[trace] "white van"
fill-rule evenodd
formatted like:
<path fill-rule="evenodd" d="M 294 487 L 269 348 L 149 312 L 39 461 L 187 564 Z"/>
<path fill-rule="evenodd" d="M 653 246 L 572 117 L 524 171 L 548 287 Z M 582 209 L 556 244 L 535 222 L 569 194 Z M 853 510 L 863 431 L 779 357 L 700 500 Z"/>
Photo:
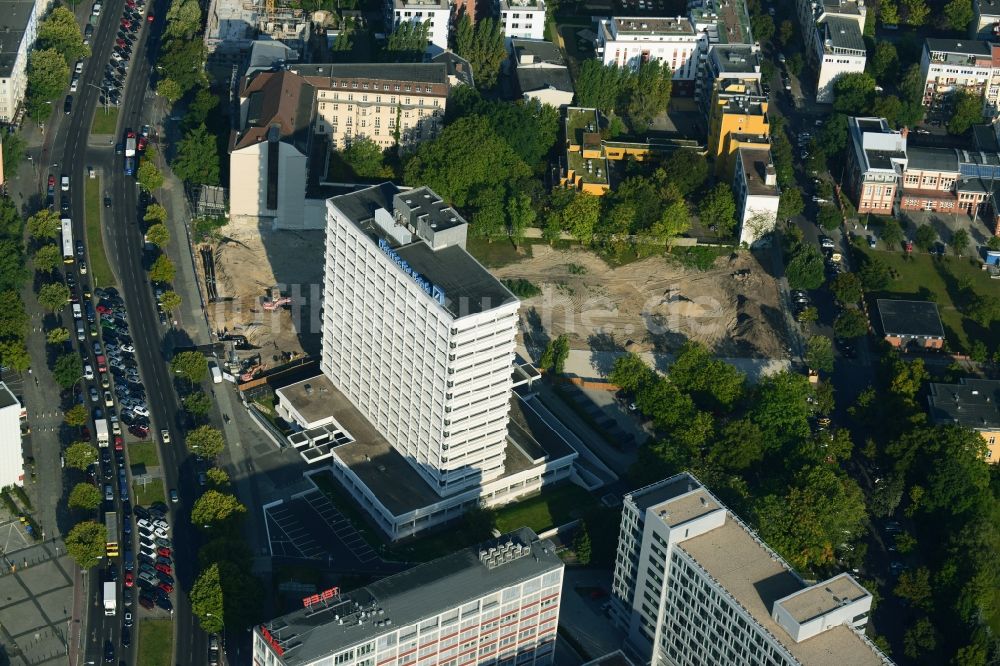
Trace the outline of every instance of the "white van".
<path fill-rule="evenodd" d="M 82 319 L 82 311 L 81 307 L 79 303 L 73 303 L 72 306 L 73 315 L 74 319 L 78 320 Z"/>

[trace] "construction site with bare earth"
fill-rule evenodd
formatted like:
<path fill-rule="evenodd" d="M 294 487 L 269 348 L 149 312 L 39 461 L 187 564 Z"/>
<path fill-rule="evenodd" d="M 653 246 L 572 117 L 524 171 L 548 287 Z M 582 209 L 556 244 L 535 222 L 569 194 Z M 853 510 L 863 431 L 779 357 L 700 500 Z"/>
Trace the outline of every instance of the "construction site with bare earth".
<path fill-rule="evenodd" d="M 612 268 L 595 253 L 581 248 L 555 249 L 542 243 L 522 247 L 513 261 L 491 269 L 500 280 L 526 280 L 540 293 L 521 299 L 521 344 L 536 353 L 548 339 L 565 334 L 574 350 L 670 353 L 688 339 L 703 343 L 718 355 L 732 358 L 777 359 L 786 357 L 787 328 L 779 306 L 778 283 L 751 252 L 743 251 L 718 257 L 709 267 L 691 268 L 660 254 Z M 220 335 L 243 336 L 254 353 L 240 355 L 244 363 L 239 373 L 259 371 L 305 355 L 318 355 L 320 349 L 324 243 L 324 231 L 275 231 L 256 222 L 232 221 L 196 248 L 205 260 L 198 263 L 199 278 L 209 288 L 209 323 Z"/>

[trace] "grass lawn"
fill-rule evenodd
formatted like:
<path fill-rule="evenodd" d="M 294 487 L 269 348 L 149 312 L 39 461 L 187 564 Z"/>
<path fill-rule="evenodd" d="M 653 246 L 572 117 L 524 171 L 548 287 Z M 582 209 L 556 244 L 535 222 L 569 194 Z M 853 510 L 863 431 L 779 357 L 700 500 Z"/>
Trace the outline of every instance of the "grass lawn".
<path fill-rule="evenodd" d="M 106 113 L 104 108 L 99 106 L 95 112 L 91 130 L 91 134 L 101 134 L 112 135 L 116 134 L 118 117 L 118 107 L 113 107 L 109 106 Z"/>
<path fill-rule="evenodd" d="M 856 249 L 869 256 L 882 259 L 897 276 L 886 290 L 871 295 L 877 297 L 907 298 L 915 300 L 932 300 L 938 304 L 949 348 L 954 351 L 968 351 L 971 341 L 981 340 L 991 349 L 1000 335 L 1000 322 L 994 323 L 990 329 L 985 328 L 963 315 L 960 309 L 968 306 L 968 295 L 963 292 L 963 285 L 968 285 L 975 294 L 996 294 L 1000 285 L 979 268 L 981 262 L 977 258 L 961 257 L 950 255 L 940 258 L 921 252 L 915 252 L 909 256 L 901 252 L 873 251 L 865 246 Z"/>
<path fill-rule="evenodd" d="M 173 624 L 171 620 L 156 620 L 144 619 L 138 625 L 138 654 L 137 663 L 146 666 L 170 666 L 172 655 Z"/>
<path fill-rule="evenodd" d="M 154 478 L 149 480 L 145 485 L 137 481 L 133 481 L 134 504 L 146 506 L 158 501 L 161 502 L 165 501 L 165 496 L 163 480 L 158 478 Z"/>
<path fill-rule="evenodd" d="M 523 242 L 519 251 L 509 240 L 497 240 L 490 243 L 483 239 L 471 238 L 467 242 L 467 249 L 478 261 L 488 268 L 498 268 L 521 260 L 531 256 L 531 245 Z"/>
<path fill-rule="evenodd" d="M 148 470 L 148 468 L 161 465 L 158 456 L 155 443 L 148 441 L 146 442 L 135 442 L 127 445 L 128 458 L 130 465 L 144 464 Z"/>
<path fill-rule="evenodd" d="M 91 279 L 94 288 L 112 286 L 116 283 L 105 252 L 101 230 L 101 178 L 86 178 L 85 197 L 85 213 L 86 231 Z"/>

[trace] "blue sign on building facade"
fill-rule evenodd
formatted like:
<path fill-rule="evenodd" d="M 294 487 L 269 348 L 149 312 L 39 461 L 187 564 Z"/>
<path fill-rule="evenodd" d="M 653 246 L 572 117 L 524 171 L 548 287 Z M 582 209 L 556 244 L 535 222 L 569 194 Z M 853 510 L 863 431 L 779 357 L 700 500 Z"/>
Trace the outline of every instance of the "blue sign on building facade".
<path fill-rule="evenodd" d="M 419 273 L 411 268 L 406 261 L 397 254 L 386 240 L 380 238 L 378 241 L 379 248 L 407 275 L 430 296 L 436 300 L 440 305 L 445 306 L 445 294 L 444 290 L 427 280 Z"/>

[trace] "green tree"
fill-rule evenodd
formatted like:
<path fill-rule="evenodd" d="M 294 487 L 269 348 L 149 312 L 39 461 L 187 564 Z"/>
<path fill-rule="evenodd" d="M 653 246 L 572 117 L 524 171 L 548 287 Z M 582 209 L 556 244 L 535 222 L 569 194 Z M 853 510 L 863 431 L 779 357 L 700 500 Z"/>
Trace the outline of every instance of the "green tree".
<path fill-rule="evenodd" d="M 240 503 L 234 495 L 221 492 L 211 489 L 204 492 L 193 505 L 191 513 L 191 520 L 194 525 L 200 527 L 219 525 L 243 516 L 246 512 L 246 507 Z"/>
<path fill-rule="evenodd" d="M 837 337 L 847 339 L 860 337 L 868 333 L 868 322 L 863 312 L 855 308 L 847 308 L 834 320 L 834 332 Z"/>
<path fill-rule="evenodd" d="M 175 268 L 171 260 L 165 255 L 160 255 L 153 263 L 149 271 L 150 280 L 155 283 L 168 284 L 173 282 L 175 275 Z"/>
<path fill-rule="evenodd" d="M 972 4 L 972 0 L 951 0 L 944 8 L 943 13 L 947 24 L 952 30 L 964 32 L 972 21 L 974 16 Z"/>
<path fill-rule="evenodd" d="M 64 420 L 67 425 L 71 427 L 80 427 L 86 425 L 89 421 L 89 415 L 87 409 L 81 404 L 75 404 L 66 411 L 64 415 Z"/>
<path fill-rule="evenodd" d="M 1000 250 L 1000 236 L 991 236 L 987 242 L 987 247 L 991 250 L 995 251 Z"/>
<path fill-rule="evenodd" d="M 659 218 L 655 220 L 645 235 L 648 241 L 655 243 L 665 244 L 668 248 L 672 247 L 673 241 L 678 237 L 690 229 L 691 224 L 689 212 L 684 201 L 679 198 L 664 205 Z"/>
<path fill-rule="evenodd" d="M 689 341 L 684 343 L 677 353 L 674 361 L 668 369 L 668 376 L 675 385 L 694 399 L 701 408 L 713 411 L 727 411 L 739 400 L 743 397 L 746 386 L 746 378 L 744 374 L 731 365 L 719 359 L 704 345 Z"/>
<path fill-rule="evenodd" d="M 634 394 L 649 384 L 657 381 L 657 377 L 641 358 L 636 354 L 630 353 L 616 359 L 608 378 L 609 382 L 625 390 Z"/>
<path fill-rule="evenodd" d="M 9 339 L 0 341 L 0 360 L 14 371 L 19 373 L 23 372 L 31 367 L 31 359 L 23 340 Z"/>
<path fill-rule="evenodd" d="M 506 58 L 506 54 L 503 24 L 492 17 L 476 21 L 470 31 L 467 25 L 463 27 L 462 23 L 471 19 L 466 15 L 459 20 L 460 29 L 456 37 L 456 52 L 462 57 L 468 60 L 475 75 L 476 85 L 482 89 L 488 89 L 495 86 L 499 76 L 500 68 Z"/>
<path fill-rule="evenodd" d="M 185 91 L 178 82 L 170 78 L 164 78 L 157 83 L 156 88 L 156 93 L 172 104 L 179 100 L 183 96 Z"/>
<path fill-rule="evenodd" d="M 702 156 L 693 151 L 681 149 L 673 152 L 663 165 L 663 178 L 675 186 L 681 195 L 686 197 L 701 189 L 708 177 L 709 171 L 707 160 Z"/>
<path fill-rule="evenodd" d="M 788 263 L 785 273 L 790 287 L 794 289 L 804 289 L 809 290 L 818 288 L 823 283 L 824 275 L 824 269 L 823 258 L 813 246 L 801 246 Z"/>
<path fill-rule="evenodd" d="M 880 0 L 878 4 L 879 17 L 883 25 L 898 25 L 900 22 L 898 7 L 895 0 Z"/>
<path fill-rule="evenodd" d="M 89 482 L 82 482 L 75 485 L 69 495 L 68 500 L 68 504 L 69 508 L 93 511 L 97 509 L 103 500 L 102 492 Z"/>
<path fill-rule="evenodd" d="M 805 207 L 799 190 L 794 188 L 789 188 L 782 191 L 779 198 L 778 217 L 781 219 L 789 219 L 801 213 Z"/>
<path fill-rule="evenodd" d="M 761 537 L 795 567 L 806 568 L 831 564 L 835 559 L 834 550 L 837 545 L 859 532 L 866 518 L 863 494 L 855 482 L 848 478 L 839 476 L 831 467 L 824 465 L 804 469 L 797 477 L 794 484 L 786 493 L 765 495 L 753 504 Z"/>
<path fill-rule="evenodd" d="M 856 273 L 846 272 L 836 276 L 830 285 L 831 290 L 837 300 L 842 304 L 847 305 L 856 303 L 861 299 L 862 293 L 861 281 Z"/>
<path fill-rule="evenodd" d="M 20 288 L 28 274 L 25 268 L 25 262 L 21 242 L 5 238 L 0 240 L 0 289 L 9 290 L 17 299 L 21 298 L 14 289 Z"/>
<path fill-rule="evenodd" d="M 33 50 L 29 56 L 27 78 L 27 95 L 26 104 L 29 115 L 37 121 L 43 120 L 52 111 L 49 103 L 61 96 L 69 78 L 69 66 L 61 53 L 54 49 Z"/>
<path fill-rule="evenodd" d="M 768 449 L 779 449 L 805 440 L 810 434 L 809 418 L 811 411 L 806 398 L 810 396 L 811 390 L 807 379 L 803 374 L 784 371 L 766 377 L 759 381 L 751 397 L 752 405 L 747 413 L 748 418 L 761 429 Z"/>
<path fill-rule="evenodd" d="M 59 356 L 56 360 L 53 369 L 53 375 L 56 381 L 62 388 L 67 389 L 73 386 L 83 375 L 83 363 L 79 354 L 73 352 L 69 352 Z"/>
<path fill-rule="evenodd" d="M 886 83 L 895 81 L 899 71 L 899 57 L 895 46 L 892 42 L 886 41 L 880 41 L 876 43 L 873 55 L 869 63 L 871 73 L 878 82 Z"/>
<path fill-rule="evenodd" d="M 197 391 L 189 394 L 183 398 L 183 403 L 184 409 L 195 416 L 202 417 L 208 414 L 211 408 L 212 404 L 211 400 L 205 392 L 201 391 Z"/>
<path fill-rule="evenodd" d="M 964 90 L 960 89 L 952 93 L 953 112 L 947 123 L 948 134 L 959 135 L 964 134 L 971 129 L 973 125 L 980 123 L 983 119 L 983 103 L 982 96 L 972 94 Z"/>
<path fill-rule="evenodd" d="M 969 233 L 966 229 L 959 229 L 952 235 L 951 244 L 952 250 L 957 256 L 961 256 L 968 248 L 971 241 Z"/>
<path fill-rule="evenodd" d="M 53 329 L 46 334 L 46 340 L 47 344 L 55 346 L 65 344 L 70 338 L 69 331 L 63 327 L 58 327 Z"/>
<path fill-rule="evenodd" d="M 199 125 L 203 125 L 211 112 L 219 105 L 220 100 L 206 85 L 199 85 L 196 90 L 194 97 L 188 107 L 188 111 L 183 120 L 183 125 L 185 132 L 185 137 L 189 136 L 192 130 L 198 128 Z M 206 136 L 207 141 L 211 139 Z M 205 183 L 208 184 L 217 184 L 215 183 Z"/>
<path fill-rule="evenodd" d="M 215 137 L 209 133 L 205 125 L 202 123 L 186 133 L 178 144 L 176 156 L 171 164 L 174 174 L 183 180 L 188 182 L 206 185 L 218 185 L 220 181 L 220 159 L 218 145 Z"/>
<path fill-rule="evenodd" d="M 179 308 L 182 302 L 181 296 L 176 292 L 172 290 L 168 290 L 163 293 L 160 299 L 160 303 L 166 312 L 174 312 Z"/>
<path fill-rule="evenodd" d="M 731 189 L 727 183 L 719 183 L 711 190 L 702 201 L 699 207 L 700 218 L 704 225 L 713 225 L 718 228 L 720 235 L 729 236 L 733 234 L 736 223 L 736 206 Z"/>
<path fill-rule="evenodd" d="M 932 598 L 932 589 L 929 570 L 925 567 L 920 567 L 914 570 L 908 570 L 901 573 L 897 584 L 893 591 L 895 595 L 907 601 L 914 606 L 927 611 L 931 610 Z"/>
<path fill-rule="evenodd" d="M 218 564 L 212 564 L 199 575 L 193 586 L 189 597 L 192 611 L 198 618 L 201 629 L 208 633 L 219 633 L 224 627 L 224 614 L 223 593 L 220 580 Z"/>
<path fill-rule="evenodd" d="M 539 361 L 539 367 L 544 369 L 553 371 L 557 374 L 562 374 L 565 362 L 569 354 L 569 344 L 567 336 L 561 335 L 555 339 L 550 340 L 543 353 Z"/>
<path fill-rule="evenodd" d="M 55 271 L 57 267 L 61 265 L 63 261 L 62 253 L 59 247 L 55 244 L 50 243 L 42 246 L 35 253 L 32 259 L 33 265 L 36 271 L 51 273 Z"/>
<path fill-rule="evenodd" d="M 97 565 L 105 553 L 107 534 L 105 526 L 92 520 L 79 523 L 70 530 L 64 541 L 66 551 L 74 560 L 81 569 L 88 570 Z"/>
<path fill-rule="evenodd" d="M 863 287 L 867 290 L 872 291 L 876 291 L 884 289 L 888 287 L 892 280 L 892 274 L 888 265 L 885 261 L 878 257 L 870 257 L 864 261 L 863 260 L 859 273 Z"/>
<path fill-rule="evenodd" d="M 493 131 L 487 119 L 474 116 L 460 119 L 445 128 L 435 140 L 422 143 L 406 164 L 404 181 L 415 186 L 427 185 L 450 203 L 461 208 L 469 204 L 478 190 L 497 186 L 499 177 L 510 183 L 515 183 L 531 176 L 531 170 L 510 146 Z"/>
<path fill-rule="evenodd" d="M 769 15 L 762 13 L 755 13 L 751 18 L 751 23 L 752 33 L 759 43 L 769 42 L 774 35 L 775 31 L 774 21 Z"/>
<path fill-rule="evenodd" d="M 168 213 L 164 206 L 158 203 L 152 203 L 147 206 L 143 220 L 146 222 L 154 225 L 166 223 L 168 218 Z M 166 245 L 165 241 L 162 245 Z"/>
<path fill-rule="evenodd" d="M 23 138 L 18 133 L 4 133 L 2 141 L 2 167 L 5 178 L 9 180 L 16 178 L 25 155 L 25 150 L 26 144 Z"/>
<path fill-rule="evenodd" d="M 588 244 L 592 242 L 595 230 L 599 222 L 601 213 L 601 198 L 587 193 L 575 193 L 562 212 L 563 227 L 572 235 L 584 244 Z"/>
<path fill-rule="evenodd" d="M 817 220 L 822 227 L 827 230 L 833 230 L 837 228 L 842 224 L 843 220 L 842 214 L 835 206 L 827 204 L 820 206 L 817 217 Z"/>
<path fill-rule="evenodd" d="M 795 33 L 795 27 L 792 21 L 787 19 L 782 21 L 778 29 L 779 35 L 778 39 L 782 46 L 787 46 L 791 41 Z"/>
<path fill-rule="evenodd" d="M 930 12 L 925 0 L 901 0 L 905 18 L 904 21 L 907 25 L 919 27 L 925 24 Z"/>
<path fill-rule="evenodd" d="M 171 370 L 176 374 L 181 376 L 191 384 L 197 384 L 203 381 L 207 375 L 208 371 L 208 362 L 205 356 L 201 352 L 193 351 L 186 351 L 175 355 L 171 361 Z"/>
<path fill-rule="evenodd" d="M 896 219 L 890 218 L 883 224 L 880 235 L 882 239 L 889 248 L 898 247 L 904 237 L 903 231 Z"/>
<path fill-rule="evenodd" d="M 161 68 L 164 79 L 158 86 L 158 92 L 163 96 L 170 98 L 164 88 L 165 84 L 173 88 L 170 93 L 179 93 L 176 99 L 182 96 L 190 90 L 205 84 L 206 76 L 204 68 L 205 58 L 205 45 L 202 39 L 183 40 L 179 39 L 172 39 L 167 41 L 161 53 L 158 63 Z"/>
<path fill-rule="evenodd" d="M 362 137 L 353 139 L 342 152 L 343 159 L 358 178 L 376 178 L 386 176 L 385 172 L 382 149 L 372 140 L 366 137 Z"/>
<path fill-rule="evenodd" d="M 136 179 L 140 187 L 147 192 L 152 192 L 163 185 L 164 179 L 162 174 L 153 162 L 149 159 L 143 159 L 136 173 Z"/>
<path fill-rule="evenodd" d="M 929 252 L 934 246 L 938 239 L 938 234 L 931 225 L 925 224 L 917 227 L 914 237 L 914 241 L 917 247 Z"/>
<path fill-rule="evenodd" d="M 165 36 L 168 40 L 173 39 L 180 41 L 189 40 L 195 36 L 201 29 L 202 14 L 200 5 L 197 0 L 176 0 L 171 2 L 166 15 L 167 23 Z"/>
<path fill-rule="evenodd" d="M 574 537 L 573 544 L 573 549 L 578 563 L 585 566 L 590 564 L 591 560 L 592 550 L 591 539 L 585 522 L 581 522 Z"/>
<path fill-rule="evenodd" d="M 146 232 L 145 237 L 146 241 L 155 245 L 162 249 L 168 245 L 170 240 L 170 233 L 168 228 L 163 223 L 156 223 L 149 227 Z"/>
<path fill-rule="evenodd" d="M 41 306 L 51 312 L 56 313 L 64 309 L 70 298 L 70 293 L 68 287 L 62 283 L 50 283 L 42 286 L 39 290 L 38 297 L 38 301 Z"/>
<path fill-rule="evenodd" d="M 669 67 L 658 60 L 653 59 L 640 63 L 636 70 L 628 72 L 623 82 L 622 94 L 625 99 L 624 107 L 620 109 L 627 118 L 634 132 L 646 131 L 654 118 L 659 114 L 666 111 L 672 90 L 672 73 Z"/>
<path fill-rule="evenodd" d="M 395 62 L 419 62 L 427 47 L 430 21 L 418 22 L 407 20 L 400 23 L 390 34 L 384 50 L 384 56 L 387 60 Z"/>
<path fill-rule="evenodd" d="M 54 240 L 60 237 L 61 231 L 60 215 L 50 208 L 44 208 L 27 219 L 27 229 L 30 236 L 36 240 Z M 6 151 L 6 143 L 5 141 L 4 150 Z"/>
<path fill-rule="evenodd" d="M 70 445 L 66 450 L 64 454 L 65 463 L 70 467 L 84 471 L 97 462 L 98 454 L 97 449 L 88 442 L 82 441 Z"/>
<path fill-rule="evenodd" d="M 990 294 L 976 295 L 971 304 L 966 310 L 965 314 L 974 321 L 985 327 L 990 326 L 995 320 L 1000 319 L 1000 299 Z"/>
<path fill-rule="evenodd" d="M 825 372 L 832 372 L 834 367 L 834 356 L 832 344 L 830 338 L 820 335 L 810 336 L 807 342 L 806 361 L 810 369 Z"/>
<path fill-rule="evenodd" d="M 473 506 L 464 514 L 462 520 L 465 531 L 468 534 L 476 541 L 482 541 L 491 538 L 493 531 L 496 527 L 497 518 L 496 512 L 485 506 Z"/>
<path fill-rule="evenodd" d="M 90 47 L 83 43 L 83 36 L 78 23 L 73 13 L 69 8 L 62 6 L 56 6 L 38 26 L 37 41 L 36 49 L 52 49 L 61 54 L 67 63 L 74 62 L 90 55 Z"/>
<path fill-rule="evenodd" d="M 606 115 L 613 113 L 616 107 L 621 91 L 622 80 L 624 72 L 616 66 L 606 66 L 598 59 L 586 59 L 581 64 L 579 74 L 575 83 L 575 99 L 577 105 L 589 108 L 596 108 Z"/>
<path fill-rule="evenodd" d="M 876 81 L 871 75 L 864 73 L 846 73 L 836 78 L 833 84 L 835 99 L 833 106 L 835 111 L 855 115 L 868 112 L 874 103 Z"/>
<path fill-rule="evenodd" d="M 917 659 L 933 652 L 937 645 L 937 633 L 931 621 L 926 617 L 922 617 L 914 623 L 910 624 L 904 635 L 904 654 L 911 659 Z"/>
<path fill-rule="evenodd" d="M 217 467 L 211 467 L 206 472 L 206 476 L 209 482 L 214 486 L 218 488 L 223 488 L 229 486 L 231 482 L 228 474 L 224 470 Z"/>
<path fill-rule="evenodd" d="M 211 460 L 217 457 L 225 449 L 225 441 L 222 432 L 216 428 L 207 425 L 203 425 L 190 432 L 188 435 L 186 443 L 189 450 L 196 455 L 200 455 L 205 458 Z"/>

